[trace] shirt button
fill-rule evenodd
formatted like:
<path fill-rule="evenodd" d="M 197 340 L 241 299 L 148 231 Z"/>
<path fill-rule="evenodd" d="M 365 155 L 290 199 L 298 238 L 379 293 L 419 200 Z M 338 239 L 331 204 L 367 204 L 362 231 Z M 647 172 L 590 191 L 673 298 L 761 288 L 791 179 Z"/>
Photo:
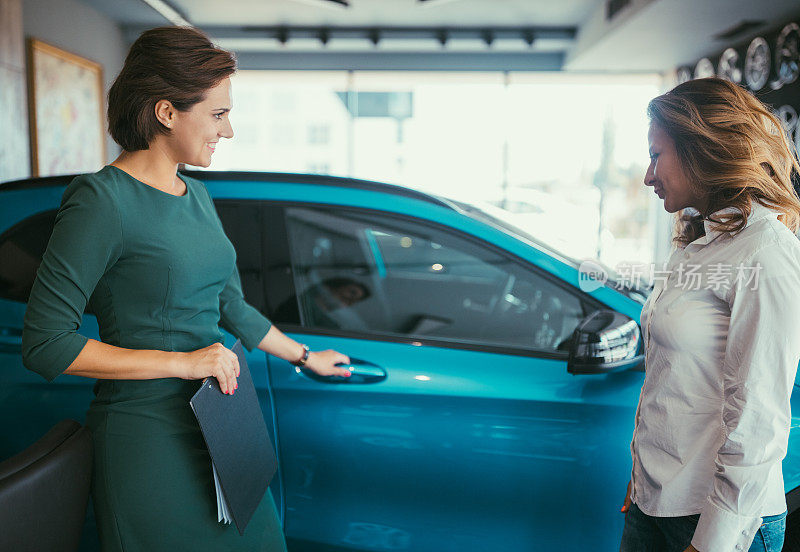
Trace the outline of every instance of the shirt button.
<path fill-rule="evenodd" d="M 743 530 L 742 533 L 743 536 L 748 536 L 748 534 L 746 530 Z"/>
<path fill-rule="evenodd" d="M 735 550 L 740 550 L 740 552 L 743 548 L 741 544 L 737 544 L 735 548 L 737 549 Z"/>

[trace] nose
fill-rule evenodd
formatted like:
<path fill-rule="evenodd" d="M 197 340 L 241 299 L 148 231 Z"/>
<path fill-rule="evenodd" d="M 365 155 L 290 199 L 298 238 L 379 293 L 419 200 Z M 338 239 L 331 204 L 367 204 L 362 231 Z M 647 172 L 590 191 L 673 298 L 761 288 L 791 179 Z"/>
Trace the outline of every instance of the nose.
<path fill-rule="evenodd" d="M 234 132 L 231 124 L 229 119 L 225 118 L 226 123 L 219 133 L 219 136 L 230 139 L 234 137 Z"/>
<path fill-rule="evenodd" d="M 655 183 L 655 162 L 651 161 L 649 165 L 646 173 L 644 179 L 644 184 L 647 186 L 653 186 Z"/>

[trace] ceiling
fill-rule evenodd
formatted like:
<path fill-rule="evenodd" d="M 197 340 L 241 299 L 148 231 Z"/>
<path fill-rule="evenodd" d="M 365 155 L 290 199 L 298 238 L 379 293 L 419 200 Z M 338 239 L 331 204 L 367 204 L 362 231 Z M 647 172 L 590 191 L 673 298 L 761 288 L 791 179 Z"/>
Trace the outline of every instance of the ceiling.
<path fill-rule="evenodd" d="M 745 32 L 752 36 L 800 15 L 799 0 L 512 0 L 227 0 L 223 3 L 209 0 L 80 0 L 118 22 L 131 42 L 144 29 L 171 23 L 157 9 L 175 21 L 185 20 L 207 32 L 221 46 L 237 52 L 240 68 L 379 69 L 461 69 L 665 72 L 721 50 L 731 42 L 750 38 L 744 34 L 721 41 L 713 37 L 745 21 L 758 20 L 760 25 Z M 607 15 L 608 3 L 622 6 L 612 18 Z M 164 4 L 174 9 L 177 18 L 162 8 Z"/>
<path fill-rule="evenodd" d="M 572 26 L 582 23 L 601 0 L 427 0 L 346 0 L 350 5 L 346 9 L 329 0 L 228 0 L 221 5 L 220 1 L 204 0 L 171 0 L 167 2 L 196 26 L 288 25 L 297 26 L 479 26 L 484 25 L 507 26 L 525 25 Z M 161 24 L 165 21 L 142 0 L 83 0 L 88 4 L 127 24 L 150 25 Z"/>

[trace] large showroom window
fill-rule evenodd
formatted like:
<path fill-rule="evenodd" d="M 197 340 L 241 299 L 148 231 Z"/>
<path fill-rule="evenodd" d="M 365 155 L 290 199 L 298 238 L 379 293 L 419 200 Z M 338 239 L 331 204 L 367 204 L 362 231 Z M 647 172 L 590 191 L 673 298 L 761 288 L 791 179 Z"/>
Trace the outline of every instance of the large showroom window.
<path fill-rule="evenodd" d="M 661 91 L 661 77 L 650 75 L 589 75 L 534 73 L 240 71 L 233 79 L 233 110 L 230 117 L 236 134 L 234 141 L 220 141 L 211 169 L 277 171 L 329 174 L 395 183 L 442 196 L 493 207 L 510 222 L 566 254 L 579 259 L 598 258 L 611 267 L 624 263 L 649 263 L 659 260 L 655 237 L 659 208 L 651 191 L 641 184 L 648 161 L 646 104 Z"/>

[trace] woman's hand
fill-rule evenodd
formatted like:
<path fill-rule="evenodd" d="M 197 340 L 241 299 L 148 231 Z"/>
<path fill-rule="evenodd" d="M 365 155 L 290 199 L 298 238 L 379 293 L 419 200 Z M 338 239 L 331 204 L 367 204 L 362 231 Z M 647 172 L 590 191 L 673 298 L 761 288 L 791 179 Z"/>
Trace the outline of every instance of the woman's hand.
<path fill-rule="evenodd" d="M 233 394 L 234 390 L 238 387 L 237 378 L 240 372 L 238 358 L 235 353 L 225 347 L 220 343 L 215 343 L 207 347 L 192 352 L 180 353 L 178 369 L 181 378 L 192 380 L 213 376 L 218 380 L 222 393 Z"/>
<path fill-rule="evenodd" d="M 310 352 L 307 360 L 304 366 L 321 376 L 335 376 L 350 377 L 351 373 L 345 368 L 336 366 L 337 363 L 347 364 L 351 363 L 349 357 L 333 350 L 328 350 L 320 352 Z"/>
<path fill-rule="evenodd" d="M 620 512 L 625 513 L 628 511 L 632 502 L 631 499 L 631 482 L 629 481 L 627 488 L 625 497 L 623 505 Z"/>

